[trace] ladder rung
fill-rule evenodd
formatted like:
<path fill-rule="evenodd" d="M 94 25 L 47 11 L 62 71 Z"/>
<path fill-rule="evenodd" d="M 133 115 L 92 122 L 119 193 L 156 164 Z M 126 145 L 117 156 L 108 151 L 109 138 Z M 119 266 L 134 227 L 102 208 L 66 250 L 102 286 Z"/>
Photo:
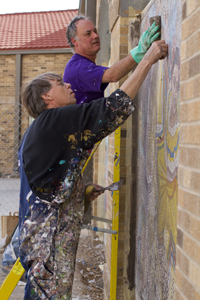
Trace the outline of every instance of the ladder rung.
<path fill-rule="evenodd" d="M 113 230 L 111 230 L 103 228 L 96 227 L 89 225 L 82 225 L 82 229 L 86 229 L 94 231 L 103 232 L 111 234 L 117 234 L 117 231 Z"/>
<path fill-rule="evenodd" d="M 98 217 L 94 216 L 90 216 L 90 220 L 91 219 L 98 221 L 112 224 L 112 220 Z"/>

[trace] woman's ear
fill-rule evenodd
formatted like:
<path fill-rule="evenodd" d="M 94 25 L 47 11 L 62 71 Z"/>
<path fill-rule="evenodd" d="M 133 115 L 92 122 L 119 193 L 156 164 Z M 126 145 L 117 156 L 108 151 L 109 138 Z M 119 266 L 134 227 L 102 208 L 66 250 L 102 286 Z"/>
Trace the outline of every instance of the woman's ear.
<path fill-rule="evenodd" d="M 48 104 L 54 99 L 49 92 L 46 93 L 41 95 L 41 97 L 44 101 L 44 102 Z"/>

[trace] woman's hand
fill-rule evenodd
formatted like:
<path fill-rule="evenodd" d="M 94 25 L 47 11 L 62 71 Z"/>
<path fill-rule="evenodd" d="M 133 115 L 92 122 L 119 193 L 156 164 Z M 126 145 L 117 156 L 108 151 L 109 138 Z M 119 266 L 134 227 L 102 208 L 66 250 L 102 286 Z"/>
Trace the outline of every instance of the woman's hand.
<path fill-rule="evenodd" d="M 92 201 L 96 199 L 97 197 L 103 193 L 104 193 L 103 187 L 99 185 L 92 183 L 88 183 L 87 185 L 86 183 L 85 196 L 86 200 L 88 201 Z"/>

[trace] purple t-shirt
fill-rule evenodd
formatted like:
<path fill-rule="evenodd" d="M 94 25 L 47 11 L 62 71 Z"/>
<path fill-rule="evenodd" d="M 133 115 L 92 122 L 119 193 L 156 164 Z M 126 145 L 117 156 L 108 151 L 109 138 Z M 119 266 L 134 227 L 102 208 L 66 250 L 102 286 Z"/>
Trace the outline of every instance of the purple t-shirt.
<path fill-rule="evenodd" d="M 96 100 L 100 98 L 104 97 L 104 91 L 109 83 L 101 83 L 103 74 L 107 67 L 98 66 L 90 60 L 78 54 L 74 54 L 70 60 L 66 65 L 63 78 L 64 82 L 72 84 L 70 85 L 75 94 L 77 102 L 77 104 L 89 103 L 93 100 Z"/>

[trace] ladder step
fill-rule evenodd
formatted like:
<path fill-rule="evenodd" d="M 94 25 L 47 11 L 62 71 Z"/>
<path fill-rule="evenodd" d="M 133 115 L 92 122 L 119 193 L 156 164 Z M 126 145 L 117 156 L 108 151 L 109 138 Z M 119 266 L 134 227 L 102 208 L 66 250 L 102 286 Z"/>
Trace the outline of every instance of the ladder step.
<path fill-rule="evenodd" d="M 86 229 L 94 231 L 103 232 L 111 234 L 117 234 L 117 231 L 113 230 L 111 230 L 103 228 L 96 227 L 89 225 L 82 225 L 82 229 Z"/>
<path fill-rule="evenodd" d="M 112 220 L 98 217 L 94 216 L 91 215 L 90 218 L 97 221 L 108 223 L 112 224 Z"/>

